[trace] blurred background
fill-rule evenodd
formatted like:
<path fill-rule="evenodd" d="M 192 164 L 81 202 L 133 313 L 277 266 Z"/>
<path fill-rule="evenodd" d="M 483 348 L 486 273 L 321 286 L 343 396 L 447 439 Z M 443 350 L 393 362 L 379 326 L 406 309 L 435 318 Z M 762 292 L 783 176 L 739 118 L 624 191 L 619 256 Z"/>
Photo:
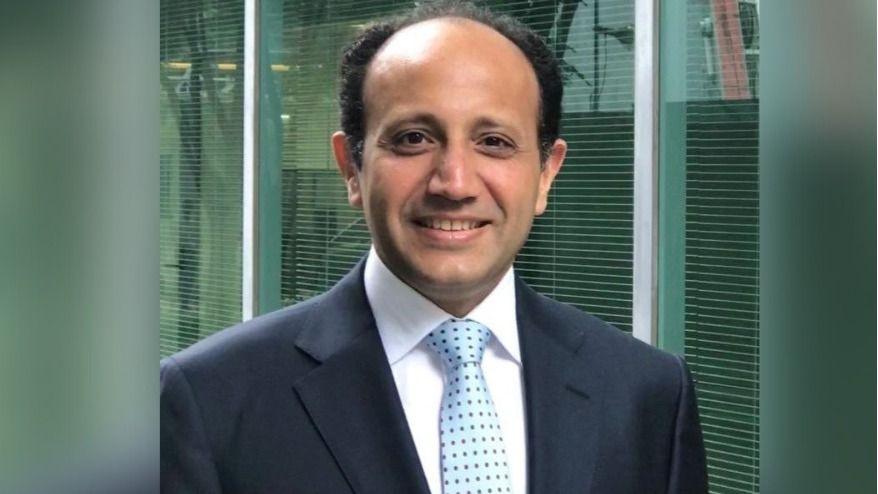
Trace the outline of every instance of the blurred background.
<path fill-rule="evenodd" d="M 0 6 L 0 226 L 0 492 L 151 492 L 157 490 L 157 360 L 236 322 L 309 298 L 335 283 L 369 248 L 368 234 L 359 212 L 350 209 L 327 142 L 338 125 L 336 74 L 340 51 L 361 26 L 413 6 L 411 1 L 163 0 L 157 3 L 89 1 Z M 874 2 L 722 0 L 479 1 L 515 17 L 545 36 L 562 63 L 565 85 L 561 131 L 571 150 L 551 195 L 549 212 L 538 219 L 515 267 L 538 291 L 582 308 L 659 347 L 685 356 L 697 381 L 712 493 L 875 492 L 875 411 L 876 39 Z"/>

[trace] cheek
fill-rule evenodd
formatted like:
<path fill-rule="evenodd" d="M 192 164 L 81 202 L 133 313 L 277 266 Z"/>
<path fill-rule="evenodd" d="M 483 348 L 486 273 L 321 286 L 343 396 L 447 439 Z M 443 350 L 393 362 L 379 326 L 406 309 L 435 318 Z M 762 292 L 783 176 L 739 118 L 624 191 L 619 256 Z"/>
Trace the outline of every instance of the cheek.
<path fill-rule="evenodd" d="M 372 229 L 383 232 L 387 231 L 389 226 L 392 222 L 392 218 L 397 215 L 395 199 L 392 195 L 393 191 L 392 187 L 387 187 L 388 184 L 373 181 L 370 185 L 368 192 L 364 194 L 364 211 L 366 218 Z"/>
<path fill-rule="evenodd" d="M 373 175 L 371 182 L 370 200 L 376 213 L 386 216 L 398 216 L 405 213 L 406 208 L 413 207 L 421 193 L 423 180 L 416 163 L 412 163 L 408 167 L 397 163 L 385 162 L 383 168 L 384 173 Z"/>
<path fill-rule="evenodd" d="M 512 174 L 500 183 L 495 183 L 494 189 L 500 194 L 500 205 L 508 214 L 513 216 L 512 220 L 518 223 L 529 223 L 537 211 L 541 198 L 538 176 L 530 174 Z"/>

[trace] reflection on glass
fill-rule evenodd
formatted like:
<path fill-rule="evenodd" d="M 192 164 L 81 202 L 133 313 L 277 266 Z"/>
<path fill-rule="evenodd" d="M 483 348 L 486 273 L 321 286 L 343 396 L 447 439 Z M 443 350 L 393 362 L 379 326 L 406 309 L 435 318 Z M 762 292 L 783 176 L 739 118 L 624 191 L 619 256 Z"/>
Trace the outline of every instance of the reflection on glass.
<path fill-rule="evenodd" d="M 566 82 L 562 134 L 571 146 L 567 161 L 556 183 L 548 212 L 536 222 L 529 241 L 518 258 L 517 269 L 538 290 L 588 310 L 625 329 L 630 329 L 631 295 L 633 136 L 633 55 L 632 46 L 633 0 L 601 2 L 559 2 L 553 1 L 487 2 L 493 9 L 515 16 L 549 39 L 562 63 Z M 348 206 L 343 186 L 329 152 L 328 137 L 338 126 L 336 70 L 340 51 L 358 28 L 370 21 L 412 6 L 409 2 L 346 2 L 270 2 L 268 26 L 272 26 L 270 64 L 289 68 L 269 73 L 280 101 L 267 109 L 281 122 L 281 258 L 282 274 L 279 288 L 284 306 L 317 294 L 339 279 L 368 250 L 369 238 L 361 214 Z"/>
<path fill-rule="evenodd" d="M 243 0 L 191 1 L 167 1 L 160 5 L 161 160 L 160 207 L 160 354 L 165 356 L 185 347 L 209 334 L 239 321 L 241 313 L 241 272 L 242 102 Z"/>
<path fill-rule="evenodd" d="M 711 492 L 759 492 L 759 290 L 758 185 L 759 43 L 758 0 L 676 0 L 663 3 L 661 69 L 661 162 L 660 333 L 667 335 L 664 346 L 684 353 L 696 380 L 708 455 Z"/>

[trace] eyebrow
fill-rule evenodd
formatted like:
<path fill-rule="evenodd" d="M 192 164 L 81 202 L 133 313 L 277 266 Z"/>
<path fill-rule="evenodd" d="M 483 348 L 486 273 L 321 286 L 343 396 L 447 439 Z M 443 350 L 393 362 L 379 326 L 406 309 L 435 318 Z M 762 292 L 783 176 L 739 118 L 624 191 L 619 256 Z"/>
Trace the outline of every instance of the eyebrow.
<path fill-rule="evenodd" d="M 511 138 L 521 143 L 523 142 L 525 135 L 523 135 L 520 129 L 514 125 L 505 123 L 489 117 L 484 116 L 477 119 L 474 124 L 473 129 L 481 131 L 486 129 L 493 130 L 499 130 L 506 134 Z"/>
<path fill-rule="evenodd" d="M 474 124 L 473 128 L 486 128 L 484 127 L 493 128 L 505 128 L 509 126 L 495 120 L 489 117 L 479 117 Z"/>
<path fill-rule="evenodd" d="M 435 132 L 443 134 L 443 126 L 440 120 L 436 116 L 429 113 L 421 112 L 394 120 L 390 124 L 385 127 L 385 131 L 395 132 L 400 127 L 411 124 L 421 124 L 426 126 Z"/>
<path fill-rule="evenodd" d="M 391 123 L 385 127 L 383 134 L 396 132 L 402 126 L 414 124 L 420 124 L 426 126 L 440 138 L 445 138 L 444 126 L 441 120 L 431 113 L 423 112 L 419 112 L 414 114 L 405 116 L 391 121 Z M 476 119 L 471 128 L 476 130 L 487 129 L 504 129 L 517 135 L 513 137 L 520 137 L 514 126 L 506 124 L 503 122 L 487 116 L 481 116 Z"/>

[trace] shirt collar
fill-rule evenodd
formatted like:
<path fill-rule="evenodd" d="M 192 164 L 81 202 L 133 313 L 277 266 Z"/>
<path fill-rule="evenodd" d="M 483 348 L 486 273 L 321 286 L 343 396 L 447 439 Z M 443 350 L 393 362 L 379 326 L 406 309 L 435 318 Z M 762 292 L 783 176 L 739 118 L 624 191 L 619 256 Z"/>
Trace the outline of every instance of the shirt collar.
<path fill-rule="evenodd" d="M 364 274 L 365 291 L 374 316 L 389 363 L 393 365 L 418 345 L 430 331 L 452 316 L 406 284 L 392 273 L 381 260 L 373 247 L 367 256 Z M 490 329 L 505 353 L 520 365 L 521 361 L 517 326 L 514 272 L 511 266 L 493 291 L 464 318 L 477 321 Z"/>

